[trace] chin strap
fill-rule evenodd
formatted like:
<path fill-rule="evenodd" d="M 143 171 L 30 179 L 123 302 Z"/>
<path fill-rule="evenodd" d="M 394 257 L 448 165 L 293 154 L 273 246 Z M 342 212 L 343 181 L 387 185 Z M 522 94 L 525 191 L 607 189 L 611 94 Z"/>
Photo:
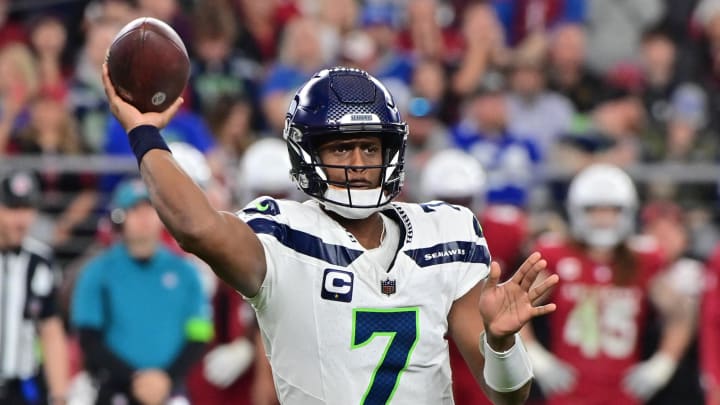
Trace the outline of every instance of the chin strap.
<path fill-rule="evenodd" d="M 375 213 L 386 209 L 390 202 L 389 200 L 383 202 L 384 196 L 381 196 L 382 190 L 378 188 L 366 190 L 356 189 L 349 190 L 331 187 L 325 192 L 325 201 L 318 200 L 326 209 L 348 219 L 365 219 Z M 379 199 L 382 203 L 375 207 Z M 352 206 L 348 206 L 351 204 L 350 197 L 352 198 Z"/>
<path fill-rule="evenodd" d="M 385 209 L 388 204 L 382 206 L 369 208 L 363 208 L 349 207 L 343 206 L 327 201 L 320 202 L 326 209 L 335 213 L 345 218 L 350 219 L 364 219 L 369 217 L 373 214 L 381 211 Z"/>

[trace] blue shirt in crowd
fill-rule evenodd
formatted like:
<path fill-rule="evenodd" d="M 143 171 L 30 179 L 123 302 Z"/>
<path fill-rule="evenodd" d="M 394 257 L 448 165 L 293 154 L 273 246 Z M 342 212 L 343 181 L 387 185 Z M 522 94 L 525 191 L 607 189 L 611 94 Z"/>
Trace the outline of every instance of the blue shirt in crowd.
<path fill-rule="evenodd" d="M 126 247 L 123 243 L 117 243 L 94 259 L 82 270 L 75 288 L 71 311 L 71 320 L 74 327 L 95 329 L 103 333 L 105 344 L 120 358 L 136 369 L 167 368 L 181 351 L 187 340 L 192 340 L 193 329 L 210 325 L 209 305 L 202 289 L 197 269 L 185 259 L 163 247 L 158 248 L 155 254 L 147 261 L 138 261 L 130 257 Z"/>

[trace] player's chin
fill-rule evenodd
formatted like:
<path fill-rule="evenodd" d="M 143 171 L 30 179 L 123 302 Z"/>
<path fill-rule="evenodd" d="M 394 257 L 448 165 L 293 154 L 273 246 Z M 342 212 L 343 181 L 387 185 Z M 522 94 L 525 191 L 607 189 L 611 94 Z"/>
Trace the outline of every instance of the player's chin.
<path fill-rule="evenodd" d="M 375 189 L 378 187 L 376 186 L 371 183 L 355 184 L 351 183 L 350 185 L 350 189 L 359 190 L 368 190 Z"/>
<path fill-rule="evenodd" d="M 369 182 L 351 182 L 341 185 L 331 185 L 327 186 L 331 189 L 344 191 L 348 189 L 353 190 L 370 190 L 378 188 L 378 185 L 374 185 L 373 183 Z"/>

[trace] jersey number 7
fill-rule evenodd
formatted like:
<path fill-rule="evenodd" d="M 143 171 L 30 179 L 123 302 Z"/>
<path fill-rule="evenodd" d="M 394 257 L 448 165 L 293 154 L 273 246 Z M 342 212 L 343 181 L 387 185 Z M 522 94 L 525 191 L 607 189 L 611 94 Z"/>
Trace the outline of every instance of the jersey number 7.
<path fill-rule="evenodd" d="M 389 340 L 382 357 L 375 369 L 361 403 L 364 405 L 387 404 L 395 393 L 399 380 L 408 363 L 419 336 L 419 308 L 415 307 L 405 308 L 377 309 L 373 308 L 357 308 L 353 310 L 353 324 L 351 349 L 361 348 L 368 344 L 377 336 L 388 336 Z"/>

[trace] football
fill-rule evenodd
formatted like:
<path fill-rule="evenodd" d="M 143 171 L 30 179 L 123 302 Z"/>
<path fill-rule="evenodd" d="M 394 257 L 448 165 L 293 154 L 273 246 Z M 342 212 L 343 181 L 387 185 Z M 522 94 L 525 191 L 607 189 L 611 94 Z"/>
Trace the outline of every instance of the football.
<path fill-rule="evenodd" d="M 142 17 L 132 21 L 122 28 L 113 40 L 106 57 L 109 77 L 119 96 L 142 112 L 159 112 L 165 110 L 181 95 L 189 79 L 190 64 L 186 48 L 178 34 L 166 22 L 150 17 Z"/>

